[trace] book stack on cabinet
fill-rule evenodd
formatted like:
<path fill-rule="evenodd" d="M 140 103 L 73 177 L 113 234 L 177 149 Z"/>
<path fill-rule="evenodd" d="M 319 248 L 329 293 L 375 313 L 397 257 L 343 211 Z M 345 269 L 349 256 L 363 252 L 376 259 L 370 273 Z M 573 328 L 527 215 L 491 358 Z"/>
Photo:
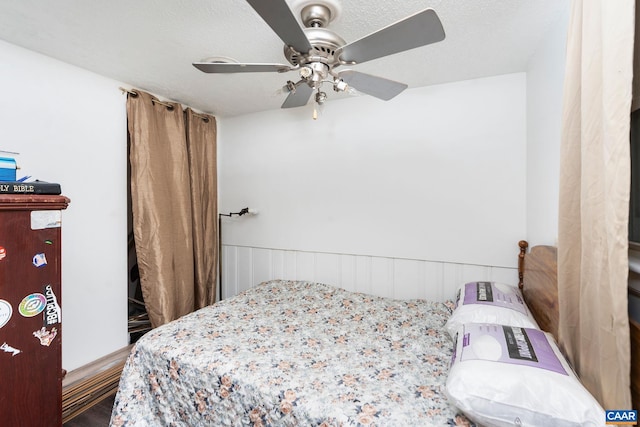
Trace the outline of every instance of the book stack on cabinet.
<path fill-rule="evenodd" d="M 0 389 L 0 425 L 28 427 L 62 426 L 62 380 L 64 375 L 61 362 L 62 317 L 61 258 L 61 235 L 62 212 L 69 205 L 69 199 L 61 195 L 17 194 L 0 194 L 0 371 L 2 375 L 2 385 Z"/>

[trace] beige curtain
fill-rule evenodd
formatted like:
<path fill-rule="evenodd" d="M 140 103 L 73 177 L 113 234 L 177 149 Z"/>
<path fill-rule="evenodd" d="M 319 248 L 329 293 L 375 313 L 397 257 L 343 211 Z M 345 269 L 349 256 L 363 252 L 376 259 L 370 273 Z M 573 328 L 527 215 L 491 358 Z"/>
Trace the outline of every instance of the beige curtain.
<path fill-rule="evenodd" d="M 630 171 L 629 139 L 634 35 L 634 0 L 573 0 L 567 43 L 567 59 L 565 72 L 561 161 L 558 251 L 558 271 L 560 312 L 559 341 L 582 381 L 606 409 L 631 409 L 629 385 L 630 365 L 629 333 L 627 308 L 628 242 L 628 222 Z"/>
<path fill-rule="evenodd" d="M 216 292 L 218 257 L 218 243 L 217 199 L 216 136 L 217 130 L 215 117 L 198 115 L 189 108 L 186 112 L 187 136 L 187 145 L 190 169 L 190 183 L 192 203 L 192 216 L 195 272 L 194 281 L 194 290 L 195 308 L 201 308 L 216 302 Z"/>
<path fill-rule="evenodd" d="M 196 116 L 189 109 L 185 115 L 180 104 L 161 102 L 145 92 L 137 91 L 135 96 L 130 94 L 127 101 L 128 126 L 130 137 L 131 190 L 133 226 L 142 292 L 152 326 L 156 327 L 215 301 L 215 283 L 217 259 L 217 237 L 216 220 L 216 202 L 215 157 L 210 158 L 215 151 L 216 123 L 212 116 Z M 189 161 L 196 158 L 193 166 Z M 189 133 L 185 122 L 189 123 Z"/>

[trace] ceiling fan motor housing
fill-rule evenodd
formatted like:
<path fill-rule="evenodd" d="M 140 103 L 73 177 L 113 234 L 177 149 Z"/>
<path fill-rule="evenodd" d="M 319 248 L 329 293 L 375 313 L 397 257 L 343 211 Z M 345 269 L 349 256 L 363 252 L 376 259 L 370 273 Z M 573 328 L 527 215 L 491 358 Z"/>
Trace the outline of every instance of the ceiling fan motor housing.
<path fill-rule="evenodd" d="M 295 66 L 303 66 L 306 64 L 314 62 L 320 62 L 325 64 L 332 68 L 340 64 L 336 53 L 339 48 L 346 44 L 345 40 L 332 31 L 324 28 L 305 28 L 304 32 L 307 37 L 313 49 L 308 52 L 297 52 L 289 46 L 284 46 L 284 53 L 288 62 Z"/>

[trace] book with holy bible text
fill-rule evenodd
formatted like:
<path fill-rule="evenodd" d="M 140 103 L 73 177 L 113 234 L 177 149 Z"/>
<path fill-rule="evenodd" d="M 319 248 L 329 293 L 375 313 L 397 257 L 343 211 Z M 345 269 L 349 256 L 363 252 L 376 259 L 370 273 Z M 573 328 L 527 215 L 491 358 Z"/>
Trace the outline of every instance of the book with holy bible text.
<path fill-rule="evenodd" d="M 26 182 L 14 181 L 0 181 L 0 194 L 31 194 L 54 195 L 61 195 L 61 188 L 60 184 L 41 181 Z"/>

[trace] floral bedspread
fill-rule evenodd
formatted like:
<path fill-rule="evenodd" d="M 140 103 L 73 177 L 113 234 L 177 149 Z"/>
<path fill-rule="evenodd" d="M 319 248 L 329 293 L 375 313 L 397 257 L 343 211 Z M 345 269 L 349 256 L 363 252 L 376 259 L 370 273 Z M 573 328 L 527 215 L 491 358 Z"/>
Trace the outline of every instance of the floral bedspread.
<path fill-rule="evenodd" d="M 123 372 L 111 419 L 111 426 L 306 426 L 425 426 L 468 425 L 448 403 L 443 390 L 454 346 L 442 327 L 451 313 L 445 304 L 421 300 L 399 301 L 355 293 L 318 283 L 271 280 L 237 296 L 197 311 L 147 333 L 133 348 Z"/>

